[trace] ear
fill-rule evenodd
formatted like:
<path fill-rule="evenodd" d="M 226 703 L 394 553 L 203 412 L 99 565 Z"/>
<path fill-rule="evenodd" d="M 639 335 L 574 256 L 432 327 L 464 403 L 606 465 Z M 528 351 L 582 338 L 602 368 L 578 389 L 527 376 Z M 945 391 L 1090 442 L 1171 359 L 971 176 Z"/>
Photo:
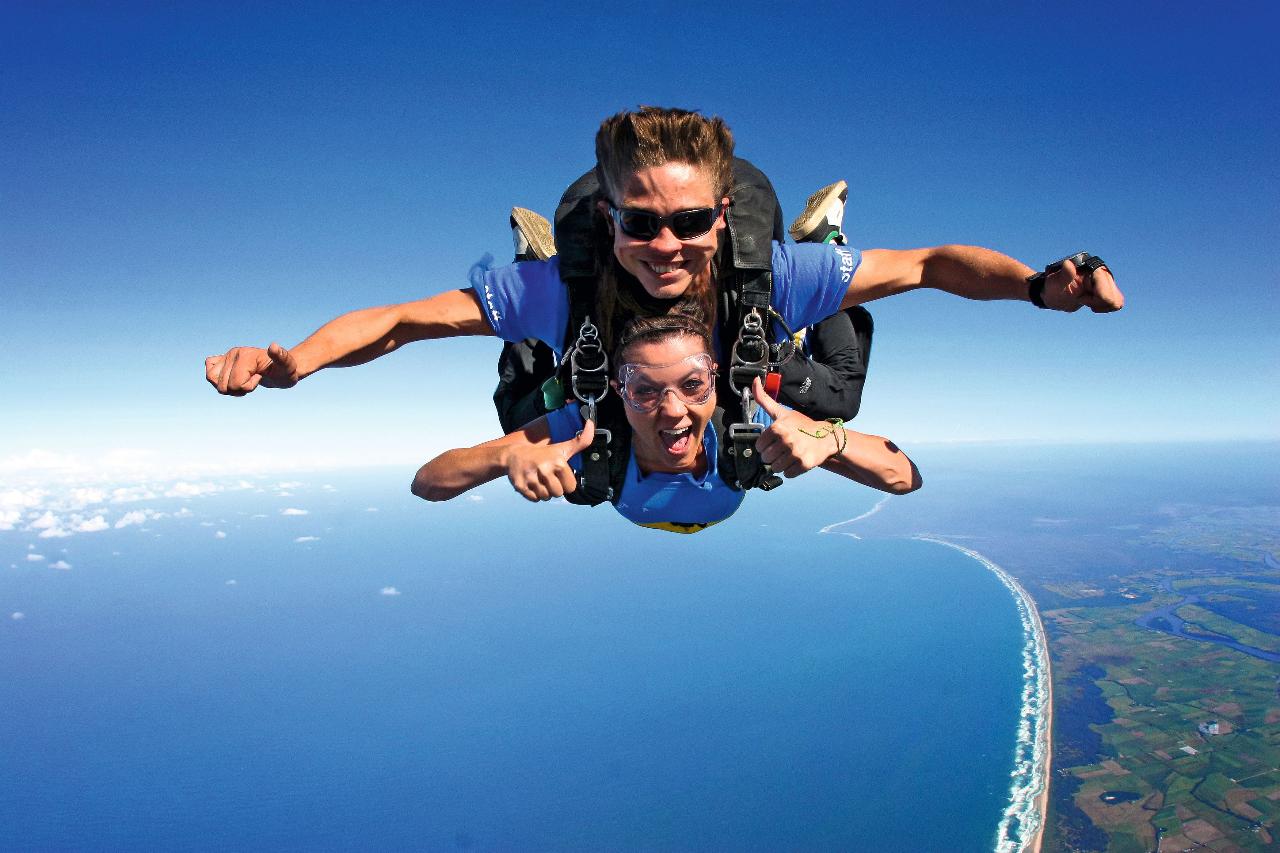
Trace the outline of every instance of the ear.
<path fill-rule="evenodd" d="M 724 229 L 727 224 L 727 213 L 732 201 L 727 195 L 721 199 L 721 210 L 714 228 L 717 232 Z"/>
<path fill-rule="evenodd" d="M 596 202 L 597 210 L 605 220 L 608 231 L 611 236 L 614 232 L 614 222 L 609 210 L 609 204 L 605 200 L 601 199 Z"/>

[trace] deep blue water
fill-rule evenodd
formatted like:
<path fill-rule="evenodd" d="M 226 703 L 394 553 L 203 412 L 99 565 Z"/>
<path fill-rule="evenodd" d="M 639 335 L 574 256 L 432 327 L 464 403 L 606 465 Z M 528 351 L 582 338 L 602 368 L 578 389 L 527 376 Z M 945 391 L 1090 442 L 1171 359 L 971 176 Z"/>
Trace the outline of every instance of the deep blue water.
<path fill-rule="evenodd" d="M 942 546 L 903 540 L 860 541 L 814 531 L 870 508 L 878 496 L 828 479 L 754 498 L 729 522 L 692 537 L 633 528 L 604 509 L 528 505 L 503 487 L 486 488 L 483 501 L 428 506 L 408 496 L 405 471 L 311 476 L 287 498 L 253 490 L 151 505 L 193 515 L 51 541 L 18 530 L 0 533 L 0 844 L 4 849 L 853 850 L 990 850 L 1007 799 L 1021 684 L 1021 631 L 1010 593 L 977 562 Z M 30 543 L 48 556 L 43 565 L 24 561 Z M 106 508 L 110 522 L 134 505 Z M 284 507 L 306 508 L 306 516 L 282 516 Z"/>

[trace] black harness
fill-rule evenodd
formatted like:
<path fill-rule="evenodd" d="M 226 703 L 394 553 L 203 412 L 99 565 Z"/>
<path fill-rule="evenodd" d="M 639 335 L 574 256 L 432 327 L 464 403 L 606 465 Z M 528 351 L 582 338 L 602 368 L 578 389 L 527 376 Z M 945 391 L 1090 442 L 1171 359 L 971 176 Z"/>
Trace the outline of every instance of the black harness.
<path fill-rule="evenodd" d="M 773 188 L 763 174 L 740 158 L 734 164 L 735 185 L 728 217 L 729 237 L 722 256 L 732 261 L 733 270 L 721 286 L 718 307 L 720 341 L 733 340 L 728 369 L 720 378 L 718 391 L 721 402 L 710 422 L 718 437 L 717 473 L 730 488 L 770 490 L 783 482 L 761 462 L 755 445 L 764 427 L 752 421 L 757 407 L 752 391 L 753 379 L 766 380 L 772 368 L 790 355 L 786 341 L 780 346 L 771 345 L 772 289 L 772 241 L 782 239 L 781 215 Z M 588 172 L 567 190 L 557 210 L 555 232 L 561 277 L 569 292 L 570 314 L 558 374 L 561 387 L 579 401 L 584 418 L 597 424 L 593 442 L 582 454 L 576 491 L 566 496 L 571 503 L 591 506 L 618 500 L 629 462 L 631 433 L 619 395 L 609 393 L 609 360 L 591 315 L 595 307 L 597 261 L 591 236 L 591 218 L 598 190 L 594 172 Z"/>

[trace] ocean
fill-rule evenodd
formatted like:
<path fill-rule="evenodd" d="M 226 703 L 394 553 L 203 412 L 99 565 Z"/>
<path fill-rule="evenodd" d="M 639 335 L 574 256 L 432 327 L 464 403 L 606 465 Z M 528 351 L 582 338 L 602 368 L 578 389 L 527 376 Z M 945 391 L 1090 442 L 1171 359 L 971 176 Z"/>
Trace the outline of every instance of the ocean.
<path fill-rule="evenodd" d="M 684 536 L 632 527 L 607 509 L 528 504 L 499 483 L 446 505 L 425 504 L 407 494 L 409 471 L 380 469 L 186 487 L 112 496 L 79 510 L 85 532 L 46 538 L 20 524 L 0 535 L 0 849 L 757 850 L 988 851 L 1009 800 L 1023 687 L 1023 628 L 1010 590 L 978 561 L 944 545 L 899 538 L 857 539 L 857 522 L 822 535 L 821 527 L 868 512 L 882 496 L 820 473 L 749 500 L 733 519 L 701 534 Z"/>

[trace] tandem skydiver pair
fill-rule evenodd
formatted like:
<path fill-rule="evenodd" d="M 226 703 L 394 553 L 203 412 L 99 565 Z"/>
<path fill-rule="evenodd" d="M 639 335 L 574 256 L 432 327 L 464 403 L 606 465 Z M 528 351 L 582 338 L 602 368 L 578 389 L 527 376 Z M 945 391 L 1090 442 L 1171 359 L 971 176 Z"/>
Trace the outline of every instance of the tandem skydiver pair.
<path fill-rule="evenodd" d="M 923 286 L 974 299 L 1016 299 L 1067 312 L 1086 306 L 1097 312 L 1119 310 L 1124 300 L 1105 265 L 1066 260 L 1038 278 L 1029 267 L 996 252 L 962 245 L 913 250 L 858 250 L 836 243 L 782 243 L 779 213 L 743 201 L 759 184 L 734 179 L 733 139 L 723 121 L 687 111 L 646 107 L 606 119 L 596 137 L 598 193 L 565 194 L 590 223 L 564 232 L 583 242 L 576 249 L 559 238 L 564 217 L 557 212 L 557 256 L 480 272 L 471 287 L 418 301 L 351 312 L 323 326 L 294 349 L 237 347 L 206 360 L 206 377 L 222 394 L 243 395 L 261 385 L 286 388 L 321 368 L 365 363 L 414 340 L 492 333 L 512 343 L 539 339 L 555 350 L 562 383 L 593 415 L 615 405 L 626 380 L 616 372 L 617 365 L 668 366 L 666 362 L 619 361 L 620 345 L 632 318 L 683 316 L 719 334 L 708 355 L 720 366 L 720 399 L 744 411 L 730 416 L 729 435 L 758 446 L 753 452 L 765 481 L 775 470 L 795 474 L 848 452 L 853 435 L 842 425 L 783 409 L 789 415 L 766 427 L 748 414 L 758 405 L 773 405 L 761 382 L 775 366 L 784 375 L 788 330 L 808 328 L 852 306 Z M 709 467 L 704 445 L 693 441 L 694 418 L 677 410 L 688 405 L 677 384 L 661 390 L 659 411 L 668 409 L 668 422 L 652 424 L 651 439 L 679 464 L 678 472 L 704 479 Z M 588 472 L 563 490 L 593 495 L 587 502 L 628 500 L 613 471 L 606 477 Z M 760 240 L 737 221 L 752 214 L 773 226 L 772 239 Z M 529 441 L 543 449 L 553 446 L 550 431 Z M 700 336 L 683 331 L 670 336 L 686 342 Z M 592 444 L 615 429 L 593 429 Z M 609 464 L 607 451 L 584 456 Z M 606 356 L 614 355 L 615 371 L 610 379 Z M 701 455 L 685 459 L 690 447 L 702 447 Z M 706 220 L 712 224 L 706 234 L 695 233 Z M 881 439 L 890 457 L 900 452 Z"/>
<path fill-rule="evenodd" d="M 584 341 L 580 322 L 590 323 L 589 315 L 570 320 L 568 331 L 577 333 L 563 344 L 563 383 L 552 348 L 537 340 L 504 346 L 495 401 L 508 436 L 475 447 L 448 451 L 421 468 L 413 486 L 415 495 L 441 501 L 506 472 L 517 491 L 533 501 L 563 496 L 576 503 L 612 502 L 620 514 L 637 524 L 685 533 L 695 532 L 726 518 L 740 505 L 747 488 L 769 489 L 781 483 L 778 473 L 793 477 L 817 465 L 884 491 L 904 493 L 920 486 L 920 476 L 911 461 L 886 439 L 854 432 L 843 421 L 856 415 L 870 343 L 870 314 L 857 305 L 821 320 L 799 342 L 793 334 L 770 348 L 769 366 L 788 368 L 785 384 L 779 371 L 738 373 L 760 405 L 749 420 L 738 392 L 717 399 L 717 368 L 707 324 L 688 313 L 676 312 L 626 320 L 612 360 L 592 359 L 586 372 L 578 360 Z M 790 231 L 804 242 L 843 242 L 839 229 L 846 187 L 843 182 L 820 189 Z M 516 208 L 511 216 L 517 261 L 547 261 L 556 253 L 549 222 L 531 211 Z M 712 229 L 711 210 L 677 212 L 668 223 L 654 223 L 655 215 L 642 212 L 615 224 L 650 240 L 663 227 L 671 227 L 676 238 L 693 239 Z M 840 412 L 825 422 L 809 418 L 803 410 Z M 571 245 L 570 222 L 560 221 L 555 235 Z M 781 393 L 799 404 L 790 412 L 773 398 Z M 614 364 L 612 382 L 596 383 L 594 378 Z M 587 342 L 598 349 L 599 331 L 591 328 Z M 772 394 L 755 384 L 773 378 Z M 740 391 L 729 375 L 729 392 Z M 567 280 L 569 287 L 590 285 Z"/>

